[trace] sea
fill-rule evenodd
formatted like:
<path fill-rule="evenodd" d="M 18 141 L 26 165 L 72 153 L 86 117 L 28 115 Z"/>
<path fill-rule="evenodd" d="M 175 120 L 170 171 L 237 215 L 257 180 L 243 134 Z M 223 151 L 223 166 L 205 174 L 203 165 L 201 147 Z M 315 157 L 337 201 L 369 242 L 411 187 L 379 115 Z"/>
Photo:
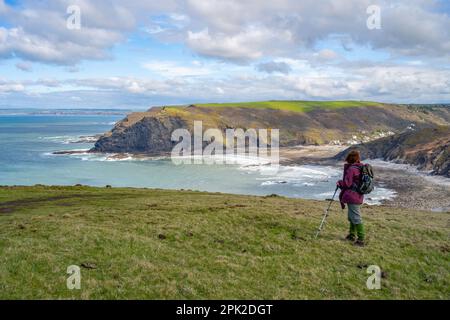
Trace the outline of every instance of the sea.
<path fill-rule="evenodd" d="M 117 121 L 125 117 L 127 110 L 6 110 L 0 110 L 0 185 L 74 185 L 78 184 L 102 187 L 108 185 L 115 187 L 138 187 L 193 190 L 251 195 L 270 195 L 275 194 L 288 197 L 322 200 L 330 198 L 334 193 L 336 181 L 341 178 L 342 169 L 334 166 L 312 165 L 280 166 L 276 172 L 268 167 L 267 163 L 256 160 L 243 159 L 233 164 L 174 164 L 169 157 L 138 158 L 131 156 L 119 157 L 109 154 L 93 154 L 85 152 L 94 146 L 96 135 L 109 131 Z M 378 186 L 366 201 L 370 204 L 379 204 L 384 200 L 390 199 L 396 196 L 395 191 L 382 186 Z M 54 155 L 55 151 L 80 151 L 76 154 Z"/>

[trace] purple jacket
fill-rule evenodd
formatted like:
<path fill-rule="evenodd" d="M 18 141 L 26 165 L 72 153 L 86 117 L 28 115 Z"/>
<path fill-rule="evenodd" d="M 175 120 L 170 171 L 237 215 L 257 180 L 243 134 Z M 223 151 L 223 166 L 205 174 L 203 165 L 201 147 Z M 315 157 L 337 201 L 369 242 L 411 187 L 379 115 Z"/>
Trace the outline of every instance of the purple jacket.
<path fill-rule="evenodd" d="M 360 163 L 348 164 L 348 163 L 344 165 L 344 169 L 343 180 L 338 181 L 338 186 L 342 189 L 339 196 L 340 202 L 343 204 L 362 204 L 364 200 L 364 196 L 356 191 L 351 190 L 353 185 L 358 185 L 360 181 L 360 167 L 364 164 Z"/>

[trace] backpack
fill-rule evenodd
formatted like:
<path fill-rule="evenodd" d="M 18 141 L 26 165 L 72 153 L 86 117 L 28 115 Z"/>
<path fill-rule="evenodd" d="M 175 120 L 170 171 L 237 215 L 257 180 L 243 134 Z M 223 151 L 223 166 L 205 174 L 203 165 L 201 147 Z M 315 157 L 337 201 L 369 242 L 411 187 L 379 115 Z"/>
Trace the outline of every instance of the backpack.
<path fill-rule="evenodd" d="M 357 166 L 360 170 L 360 181 L 358 186 L 355 185 L 352 189 L 357 192 L 363 195 L 371 193 L 374 189 L 374 175 L 372 166 L 368 164 L 365 164 L 361 167 Z"/>

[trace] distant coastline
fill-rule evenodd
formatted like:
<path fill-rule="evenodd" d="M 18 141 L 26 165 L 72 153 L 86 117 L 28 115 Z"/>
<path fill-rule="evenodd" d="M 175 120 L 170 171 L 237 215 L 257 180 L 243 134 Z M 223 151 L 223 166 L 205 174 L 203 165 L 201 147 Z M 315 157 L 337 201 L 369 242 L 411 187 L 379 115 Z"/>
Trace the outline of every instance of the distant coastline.
<path fill-rule="evenodd" d="M 137 110 L 125 109 L 31 109 L 33 108 L 25 109 L 16 109 L 12 108 L 10 109 L 4 108 L 0 108 L 0 116 L 9 116 L 34 115 L 38 116 L 43 115 L 62 115 L 60 116 L 69 115 L 75 115 L 79 116 L 88 115 L 124 115 Z"/>

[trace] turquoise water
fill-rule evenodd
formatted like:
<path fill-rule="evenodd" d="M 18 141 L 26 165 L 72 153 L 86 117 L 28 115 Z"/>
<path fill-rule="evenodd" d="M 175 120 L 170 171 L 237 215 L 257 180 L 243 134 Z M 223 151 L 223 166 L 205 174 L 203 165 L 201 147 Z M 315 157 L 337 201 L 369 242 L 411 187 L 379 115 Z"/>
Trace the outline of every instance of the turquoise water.
<path fill-rule="evenodd" d="M 32 185 L 36 184 L 57 185 L 71 185 L 80 184 L 94 186 L 141 187 L 177 189 L 187 189 L 216 192 L 259 195 L 277 194 L 292 197 L 315 199 L 324 199 L 332 195 L 336 181 L 340 178 L 341 173 L 339 168 L 320 166 L 281 166 L 276 174 L 268 174 L 267 166 L 246 161 L 235 165 L 174 165 L 170 159 L 155 158 L 151 159 L 135 159 L 131 157 L 120 160 L 115 159 L 109 155 L 95 155 L 84 153 L 73 155 L 54 155 L 52 152 L 66 150 L 87 150 L 93 146 L 93 142 L 79 142 L 80 138 L 103 133 L 111 129 L 116 121 L 124 117 L 124 114 L 60 115 L 44 114 L 17 114 L 15 115 L 0 115 L 0 185 Z M 371 197 L 372 203 L 393 196 L 392 191 L 379 187 Z"/>

